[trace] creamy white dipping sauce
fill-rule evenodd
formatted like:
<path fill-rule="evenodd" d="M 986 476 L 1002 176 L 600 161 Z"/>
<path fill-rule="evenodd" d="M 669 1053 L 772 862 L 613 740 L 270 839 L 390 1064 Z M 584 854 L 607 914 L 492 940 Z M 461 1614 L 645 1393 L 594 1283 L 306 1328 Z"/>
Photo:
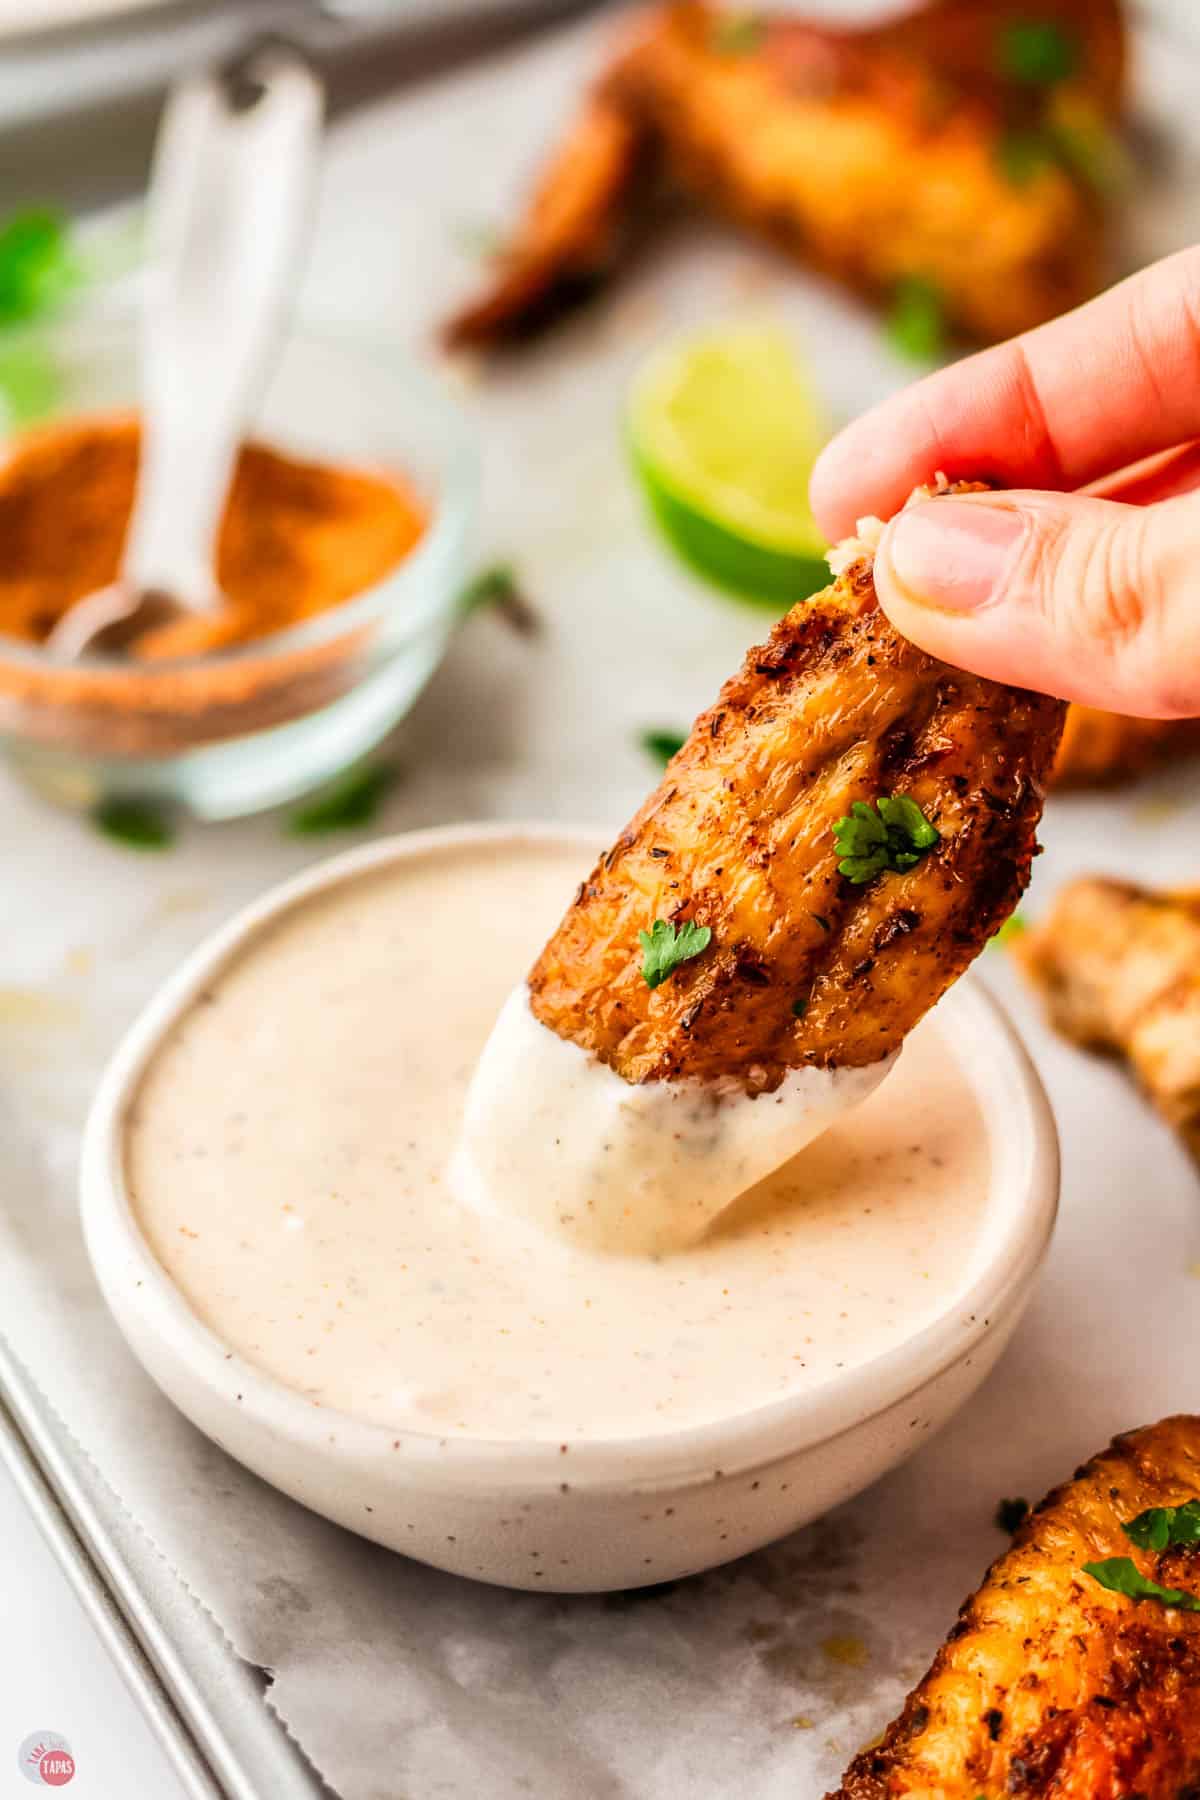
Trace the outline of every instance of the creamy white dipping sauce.
<path fill-rule="evenodd" d="M 988 1210 L 990 1162 L 987 1124 L 932 1019 L 915 1031 L 887 1082 L 798 1157 L 734 1204 L 702 1244 L 656 1259 L 599 1254 L 464 1204 L 446 1178 L 473 1069 L 503 1002 L 556 922 L 579 874 L 578 856 L 556 845 L 442 847 L 339 884 L 260 928 L 192 1005 L 152 1059 L 126 1115 L 125 1156 L 131 1202 L 149 1245 L 196 1313 L 233 1351 L 316 1402 L 395 1429 L 518 1440 L 627 1437 L 725 1417 L 819 1385 L 839 1370 L 862 1364 L 950 1310 L 978 1272 Z"/>
<path fill-rule="evenodd" d="M 700 1241 L 731 1203 L 788 1161 L 876 1088 L 896 1060 L 892 1056 L 865 1067 L 833 1070 L 806 1066 L 791 1071 L 776 1090 L 756 1095 L 693 1081 L 629 1084 L 602 1062 L 542 1025 L 531 1010 L 528 988 L 523 984 L 509 996 L 480 1056 L 469 1087 L 451 1178 L 458 1192 L 481 1210 L 530 1224 L 586 1248 L 628 1255 L 673 1253 Z"/>

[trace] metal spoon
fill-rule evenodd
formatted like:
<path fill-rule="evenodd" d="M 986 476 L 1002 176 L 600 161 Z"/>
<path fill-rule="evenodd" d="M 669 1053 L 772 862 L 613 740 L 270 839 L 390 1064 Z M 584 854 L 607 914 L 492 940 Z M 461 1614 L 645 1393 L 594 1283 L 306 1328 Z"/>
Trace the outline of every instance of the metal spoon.
<path fill-rule="evenodd" d="M 219 73 L 185 81 L 169 97 L 156 146 L 148 208 L 153 276 L 144 314 L 140 346 L 142 439 L 137 489 L 118 581 L 72 605 L 48 637 L 47 648 L 68 659 L 90 652 L 120 652 L 150 628 L 181 614 L 211 611 L 222 605 L 215 577 L 216 541 L 245 423 L 269 372 L 304 245 L 322 117 L 322 86 L 307 64 L 287 46 L 265 43 Z"/>

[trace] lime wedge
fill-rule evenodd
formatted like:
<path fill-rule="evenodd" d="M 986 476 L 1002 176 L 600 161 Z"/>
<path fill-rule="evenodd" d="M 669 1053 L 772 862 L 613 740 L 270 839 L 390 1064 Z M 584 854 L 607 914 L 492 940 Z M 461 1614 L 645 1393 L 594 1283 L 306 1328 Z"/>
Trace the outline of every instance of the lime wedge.
<path fill-rule="evenodd" d="M 634 465 L 658 523 L 678 553 L 704 577 L 742 597 L 777 606 L 805 598 L 831 579 L 823 555 L 826 545 L 808 506 L 808 483 L 813 464 L 826 435 L 825 420 L 792 343 L 782 330 L 761 326 L 730 327 L 667 347 L 650 358 L 635 378 L 629 408 L 629 434 Z"/>

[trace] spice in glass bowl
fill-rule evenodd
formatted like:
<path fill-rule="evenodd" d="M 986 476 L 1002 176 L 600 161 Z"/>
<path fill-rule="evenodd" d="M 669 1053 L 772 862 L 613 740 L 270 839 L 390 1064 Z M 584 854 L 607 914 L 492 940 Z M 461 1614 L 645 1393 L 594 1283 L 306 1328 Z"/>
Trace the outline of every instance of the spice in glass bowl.
<path fill-rule="evenodd" d="M 241 451 L 218 540 L 215 576 L 224 602 L 216 611 L 181 615 L 143 635 L 126 653 L 136 660 L 153 661 L 201 656 L 288 629 L 375 586 L 407 556 L 425 531 L 426 509 L 400 478 L 292 458 L 263 444 L 247 443 Z M 140 434 L 136 417 L 78 419 L 42 428 L 16 439 L 0 472 L 0 636 L 40 645 L 72 604 L 116 579 L 136 483 Z"/>

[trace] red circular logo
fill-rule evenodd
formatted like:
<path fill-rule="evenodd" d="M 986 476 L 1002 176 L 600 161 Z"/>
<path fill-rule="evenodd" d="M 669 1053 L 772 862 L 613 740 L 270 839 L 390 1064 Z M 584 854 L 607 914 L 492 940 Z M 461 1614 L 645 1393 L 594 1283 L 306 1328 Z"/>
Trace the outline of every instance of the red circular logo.
<path fill-rule="evenodd" d="M 76 1772 L 73 1756 L 68 1750 L 58 1749 L 47 1749 L 39 1761 L 38 1767 L 42 1782 L 49 1787 L 62 1787 L 72 1780 Z"/>
<path fill-rule="evenodd" d="M 61 1789 L 72 1781 L 76 1773 L 76 1764 L 67 1740 L 60 1734 L 49 1731 L 31 1733 L 21 1744 L 18 1751 L 18 1768 L 31 1784 Z"/>

